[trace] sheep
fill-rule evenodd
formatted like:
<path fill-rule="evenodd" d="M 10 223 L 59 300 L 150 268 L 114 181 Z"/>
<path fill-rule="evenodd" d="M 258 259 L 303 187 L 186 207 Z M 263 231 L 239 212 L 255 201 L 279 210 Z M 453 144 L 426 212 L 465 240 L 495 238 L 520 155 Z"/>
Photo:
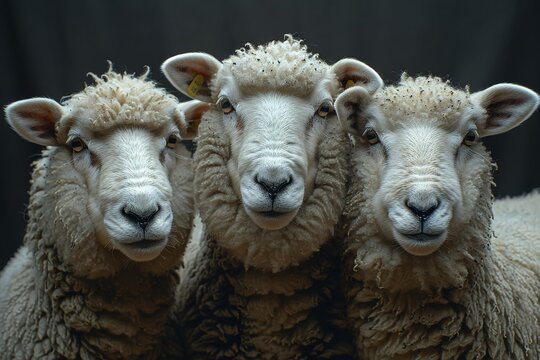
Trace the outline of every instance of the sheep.
<path fill-rule="evenodd" d="M 537 191 L 525 197 L 495 202 L 495 220 L 492 225 L 492 161 L 480 138 L 506 132 L 527 119 L 538 106 L 539 98 L 532 90 L 513 84 L 498 84 L 476 93 L 458 89 L 436 77 L 410 77 L 404 74 L 399 85 L 385 87 L 372 96 L 358 86 L 348 89 L 337 98 L 335 105 L 338 117 L 353 139 L 352 178 L 343 214 L 345 241 L 344 276 L 348 318 L 354 328 L 358 355 L 365 359 L 538 359 L 540 355 L 539 303 L 540 293 L 540 195 Z"/>
<path fill-rule="evenodd" d="M 28 210 L 28 221 L 24 244 L 0 274 L 0 357 L 8 359 L 129 359 L 157 357 L 178 281 L 176 273 L 190 232 L 193 215 L 192 157 L 179 140 L 194 137 L 197 122 L 209 105 L 195 101 L 179 104 L 177 99 L 147 79 L 149 69 L 140 77 L 113 72 L 112 65 L 100 78 L 92 74 L 95 83 L 59 103 L 47 98 L 33 98 L 12 103 L 5 110 L 8 124 L 26 140 L 47 147 L 34 165 Z"/>
<path fill-rule="evenodd" d="M 186 261 L 185 277 L 181 282 L 171 338 L 173 351 L 184 352 L 188 358 L 255 358 L 292 359 L 340 356 L 348 357 L 352 350 L 350 335 L 345 325 L 343 300 L 338 291 L 340 251 L 332 233 L 342 211 L 348 163 L 349 143 L 333 112 L 333 99 L 345 86 L 357 84 L 372 93 L 382 84 L 379 75 L 366 65 L 354 59 L 343 59 L 331 67 L 307 50 L 300 40 L 287 36 L 284 40 L 256 46 L 248 44 L 222 63 L 206 53 L 188 53 L 169 58 L 162 66 L 163 73 L 181 92 L 195 99 L 212 103 L 200 126 L 195 162 L 195 202 L 206 228 L 191 261 Z"/>

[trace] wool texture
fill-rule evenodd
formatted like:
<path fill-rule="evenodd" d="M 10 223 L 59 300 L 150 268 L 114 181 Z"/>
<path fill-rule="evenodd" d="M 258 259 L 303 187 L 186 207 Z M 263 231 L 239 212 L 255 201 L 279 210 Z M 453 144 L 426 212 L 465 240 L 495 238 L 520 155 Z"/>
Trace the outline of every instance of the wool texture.
<path fill-rule="evenodd" d="M 28 208 L 28 221 L 24 244 L 0 275 L 0 359 L 153 359 L 159 355 L 166 322 L 174 300 L 174 292 L 179 280 L 175 269 L 179 266 L 190 231 L 193 215 L 192 186 L 193 176 L 190 161 L 184 160 L 185 166 L 177 165 L 170 176 L 174 195 L 171 201 L 174 218 L 168 245 L 156 259 L 142 263 L 135 263 L 118 251 L 103 247 L 96 239 L 94 225 L 89 221 L 87 187 L 85 180 L 72 166 L 72 152 L 68 147 L 58 146 L 44 149 L 41 159 L 35 162 Z M 95 118 L 80 120 L 95 122 L 98 131 L 111 127 L 137 124 L 146 128 L 146 124 L 121 115 L 129 113 L 136 103 L 139 96 L 153 98 L 157 94 L 165 94 L 162 90 L 152 90 L 154 84 L 142 78 L 116 74 L 110 70 L 102 80 L 96 79 L 95 87 L 87 87 L 82 94 L 71 96 L 70 105 L 88 109 L 101 114 Z M 169 116 L 178 103 L 165 96 L 172 106 L 165 108 Z M 60 119 L 59 130 L 73 113 L 68 112 L 65 119 Z M 147 103 L 152 110 L 159 105 Z M 108 105 L 118 111 L 109 113 Z M 137 94 L 129 94 L 130 87 Z"/>
<path fill-rule="evenodd" d="M 88 74 L 93 78 L 94 83 L 86 86 L 83 90 L 70 96 L 63 98 L 62 105 L 66 107 L 68 113 L 55 125 L 59 141 L 65 141 L 65 135 L 74 121 L 83 121 L 97 133 L 107 132 L 112 127 L 133 125 L 142 126 L 151 130 L 160 128 L 170 121 L 171 111 L 178 103 L 177 99 L 148 79 L 149 68 L 141 75 L 136 77 L 131 74 L 114 72 L 110 63 L 110 69 L 99 77 L 92 73 Z M 182 122 L 178 124 L 181 128 L 185 126 Z"/>
<path fill-rule="evenodd" d="M 290 35 L 285 35 L 285 41 L 273 41 L 264 45 L 254 46 L 249 43 L 244 47 L 236 51 L 236 53 L 223 61 L 223 66 L 220 70 L 211 84 L 212 95 L 218 94 L 217 89 L 221 88 L 222 82 L 228 77 L 233 76 L 237 85 L 241 90 L 252 91 L 259 89 L 272 90 L 289 93 L 299 96 L 305 96 L 311 93 L 320 82 L 325 80 L 330 67 L 315 54 L 309 52 L 306 45 L 300 40 L 294 38 Z M 338 85 L 335 80 L 336 90 Z"/>
<path fill-rule="evenodd" d="M 382 237 L 375 216 L 373 197 L 379 186 L 381 165 L 358 146 L 352 153 L 352 175 L 343 216 L 346 234 L 345 273 L 348 318 L 354 328 L 358 355 L 364 359 L 537 359 L 540 355 L 540 278 L 539 274 L 540 224 L 540 197 L 537 192 L 521 198 L 496 201 L 494 223 L 492 208 L 492 164 L 489 154 L 480 143 L 475 148 L 476 155 L 484 158 L 483 166 L 472 173 L 459 174 L 461 184 L 466 191 L 463 195 L 464 207 L 474 207 L 475 211 L 466 225 L 460 226 L 450 224 L 447 240 L 439 250 L 427 256 L 417 257 L 406 252 L 392 240 Z M 439 126 L 455 121 L 458 107 L 462 111 L 469 106 L 468 91 L 455 90 L 439 79 L 430 77 L 414 79 L 404 76 L 400 84 L 382 89 L 375 97 L 375 102 L 387 118 L 413 118 L 417 121 L 431 121 L 435 118 L 440 119 Z"/>
<path fill-rule="evenodd" d="M 206 228 L 194 260 L 189 261 L 177 293 L 177 307 L 170 341 L 175 349 L 171 351 L 191 359 L 215 358 L 228 359 L 276 359 L 349 358 L 352 354 L 352 340 L 344 320 L 344 302 L 339 290 L 340 246 L 332 234 L 341 213 L 348 170 L 349 143 L 346 136 L 341 130 L 335 116 L 328 119 L 328 129 L 319 146 L 318 168 L 313 192 L 302 206 L 294 220 L 283 229 L 272 231 L 263 230 L 256 226 L 245 212 L 240 199 L 234 191 L 228 173 L 229 145 L 223 133 L 220 113 L 214 106 L 204 116 L 199 129 L 199 140 L 195 160 L 196 204 Z"/>

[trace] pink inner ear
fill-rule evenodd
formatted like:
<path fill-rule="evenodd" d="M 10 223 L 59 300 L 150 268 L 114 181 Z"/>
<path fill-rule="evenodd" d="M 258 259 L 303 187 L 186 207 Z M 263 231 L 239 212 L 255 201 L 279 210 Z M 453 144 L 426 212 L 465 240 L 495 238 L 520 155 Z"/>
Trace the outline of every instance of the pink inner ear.
<path fill-rule="evenodd" d="M 190 120 L 188 120 L 188 123 L 186 131 L 189 137 L 194 137 L 196 134 L 204 113 L 208 110 L 209 106 L 203 106 L 201 105 L 196 108 L 189 114 Z"/>
<path fill-rule="evenodd" d="M 21 118 L 33 119 L 33 124 L 28 128 L 37 133 L 38 133 L 38 137 L 45 139 L 50 137 L 54 134 L 55 128 L 55 119 L 53 115 L 49 110 L 41 109 L 34 109 L 30 111 L 23 111 L 19 112 Z"/>
<path fill-rule="evenodd" d="M 512 117 L 513 114 L 511 112 L 512 107 L 522 105 L 524 101 L 521 99 L 515 98 L 517 99 L 506 99 L 501 101 L 495 102 L 488 106 L 487 110 L 488 116 L 488 121 L 485 127 L 490 128 L 500 126 L 502 122 Z"/>
<path fill-rule="evenodd" d="M 50 138 L 54 131 L 54 124 L 53 126 L 49 126 L 44 125 L 40 126 L 33 126 L 29 129 L 38 133 L 38 137 L 44 139 L 46 139 Z"/>
<path fill-rule="evenodd" d="M 200 120 L 204 113 L 208 110 L 209 106 L 209 105 L 205 106 L 200 106 L 195 109 L 191 114 L 191 117 L 195 119 L 196 121 L 200 121 Z"/>
<path fill-rule="evenodd" d="M 24 118 L 30 118 L 40 122 L 44 121 L 52 124 L 56 123 L 53 115 L 50 110 L 42 109 L 31 109 L 33 110 L 21 111 L 19 112 L 20 116 Z"/>

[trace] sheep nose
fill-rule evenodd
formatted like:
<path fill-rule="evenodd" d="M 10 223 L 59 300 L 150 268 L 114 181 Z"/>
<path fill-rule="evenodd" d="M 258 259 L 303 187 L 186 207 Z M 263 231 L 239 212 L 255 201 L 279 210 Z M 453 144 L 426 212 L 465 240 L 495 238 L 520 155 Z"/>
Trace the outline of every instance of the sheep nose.
<path fill-rule="evenodd" d="M 407 199 L 406 204 L 410 211 L 418 217 L 419 217 L 422 222 L 423 222 L 438 208 L 440 203 L 439 201 L 435 201 L 435 203 L 421 204 L 416 203 L 412 200 L 408 200 Z"/>
<path fill-rule="evenodd" d="M 255 176 L 255 182 L 267 191 L 269 197 L 274 200 L 279 193 L 292 183 L 292 176 L 288 175 L 288 176 L 277 179 L 266 179 L 259 176 Z"/>
<path fill-rule="evenodd" d="M 162 208 L 157 204 L 151 207 L 141 208 L 137 208 L 133 206 L 127 205 L 122 208 L 122 212 L 123 216 L 127 218 L 130 221 L 136 223 L 144 230 L 160 210 Z"/>

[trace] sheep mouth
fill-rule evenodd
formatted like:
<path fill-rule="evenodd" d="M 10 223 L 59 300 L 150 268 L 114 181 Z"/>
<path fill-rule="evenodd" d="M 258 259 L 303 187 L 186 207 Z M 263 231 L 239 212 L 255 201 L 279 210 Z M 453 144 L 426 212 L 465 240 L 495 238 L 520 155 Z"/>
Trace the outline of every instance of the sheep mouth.
<path fill-rule="evenodd" d="M 412 241 L 422 242 L 426 242 L 435 241 L 439 239 L 443 234 L 444 233 L 434 234 L 419 233 L 415 234 L 407 234 L 401 233 L 401 235 L 407 238 Z"/>
<path fill-rule="evenodd" d="M 126 243 L 116 243 L 115 247 L 127 257 L 134 261 L 139 262 L 149 261 L 154 259 L 158 257 L 166 246 L 167 242 L 166 237 L 161 239 L 144 239 L 132 242 Z"/>
<path fill-rule="evenodd" d="M 253 222 L 259 227 L 266 230 L 278 230 L 287 226 L 295 217 L 299 209 L 293 210 L 295 211 L 281 212 L 272 210 L 268 211 L 255 211 L 245 207 L 246 212 Z"/>
<path fill-rule="evenodd" d="M 130 248 L 135 249 L 145 250 L 146 249 L 150 249 L 154 247 L 162 245 L 162 243 L 166 240 L 164 239 L 144 239 L 142 240 L 126 244 L 125 245 Z"/>
<path fill-rule="evenodd" d="M 288 213 L 273 211 L 264 211 L 262 212 L 258 212 L 256 213 L 262 216 L 273 218 L 279 217 L 284 215 L 288 214 Z"/>
<path fill-rule="evenodd" d="M 428 234 L 424 233 L 408 234 L 402 233 L 394 229 L 393 234 L 394 238 L 401 247 L 403 249 L 410 254 L 416 256 L 424 256 L 429 255 L 437 251 L 447 238 L 447 233 L 446 231 L 436 234 Z"/>

